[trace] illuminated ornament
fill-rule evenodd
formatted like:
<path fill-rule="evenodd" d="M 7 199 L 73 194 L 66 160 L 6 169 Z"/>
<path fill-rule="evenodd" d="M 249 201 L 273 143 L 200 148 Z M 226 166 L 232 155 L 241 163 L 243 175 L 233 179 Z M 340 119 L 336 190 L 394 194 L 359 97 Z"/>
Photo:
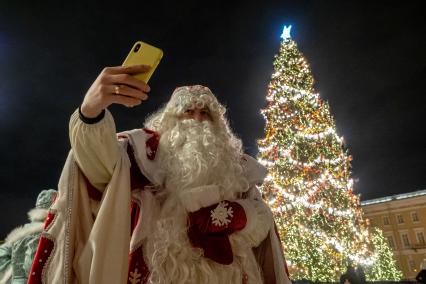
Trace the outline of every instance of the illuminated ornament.
<path fill-rule="evenodd" d="M 291 25 L 289 26 L 284 26 L 283 31 L 281 35 L 281 38 L 285 41 L 286 41 L 291 38 L 290 32 L 292 27 Z"/>

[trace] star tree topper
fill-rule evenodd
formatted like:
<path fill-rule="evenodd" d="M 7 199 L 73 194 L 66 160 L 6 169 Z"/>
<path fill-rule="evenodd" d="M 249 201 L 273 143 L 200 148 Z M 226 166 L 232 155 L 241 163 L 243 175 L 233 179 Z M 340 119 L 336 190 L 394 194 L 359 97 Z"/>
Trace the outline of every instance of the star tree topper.
<path fill-rule="evenodd" d="M 290 32 L 291 32 L 292 25 L 288 25 L 290 26 L 284 26 L 283 31 L 281 37 L 284 41 L 285 41 L 291 38 Z"/>

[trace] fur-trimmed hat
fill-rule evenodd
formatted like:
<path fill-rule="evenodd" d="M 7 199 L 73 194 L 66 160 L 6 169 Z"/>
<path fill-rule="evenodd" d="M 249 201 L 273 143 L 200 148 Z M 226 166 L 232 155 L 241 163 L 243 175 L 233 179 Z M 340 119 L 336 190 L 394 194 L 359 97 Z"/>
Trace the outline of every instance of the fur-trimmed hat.
<path fill-rule="evenodd" d="M 208 108 L 213 124 L 217 124 L 219 120 L 224 120 L 224 115 L 226 111 L 226 107 L 219 102 L 216 97 L 209 88 L 201 85 L 195 85 L 191 86 L 187 86 L 177 87 L 172 94 L 170 99 L 166 105 L 148 117 L 145 122 L 145 126 L 149 129 L 154 130 L 161 133 L 173 126 L 173 124 L 178 116 L 182 115 L 186 110 L 196 108 Z"/>
<path fill-rule="evenodd" d="M 190 108 L 200 108 L 207 107 L 213 116 L 214 117 L 222 116 L 226 112 L 226 108 L 221 104 L 220 104 L 215 96 L 209 88 L 201 85 L 195 85 L 191 86 L 184 86 L 176 88 L 173 93 L 170 99 L 165 108 L 165 112 L 172 112 L 176 115 L 182 114 L 186 110 Z"/>

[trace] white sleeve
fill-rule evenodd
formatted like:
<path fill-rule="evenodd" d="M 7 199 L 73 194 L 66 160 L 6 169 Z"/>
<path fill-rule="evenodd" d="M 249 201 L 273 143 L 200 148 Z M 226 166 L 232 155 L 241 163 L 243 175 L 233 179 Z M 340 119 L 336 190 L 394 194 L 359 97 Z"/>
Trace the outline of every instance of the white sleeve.
<path fill-rule="evenodd" d="M 78 108 L 71 116 L 69 124 L 69 131 L 70 141 L 74 156 L 77 163 L 84 174 L 93 186 L 102 192 L 111 179 L 116 164 L 119 158 L 119 144 L 116 135 L 116 127 L 111 113 L 106 108 L 104 117 L 99 122 L 92 124 L 88 124 L 80 120 Z"/>

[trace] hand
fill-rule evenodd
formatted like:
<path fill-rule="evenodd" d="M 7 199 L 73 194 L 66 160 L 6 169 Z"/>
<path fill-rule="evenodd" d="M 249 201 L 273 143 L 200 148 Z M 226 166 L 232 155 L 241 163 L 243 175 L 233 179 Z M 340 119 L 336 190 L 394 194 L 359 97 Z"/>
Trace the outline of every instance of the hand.
<path fill-rule="evenodd" d="M 105 108 L 114 103 L 124 105 L 128 107 L 132 107 L 141 104 L 141 102 L 148 99 L 147 93 L 150 91 L 150 87 L 146 83 L 131 76 L 133 74 L 143 73 L 149 71 L 150 66 L 144 65 L 137 65 L 135 66 L 129 66 L 125 67 L 121 66 L 104 68 L 87 92 L 81 106 L 81 111 L 84 116 L 91 118 L 98 116 Z M 118 94 L 116 94 L 117 86 L 118 88 Z"/>

